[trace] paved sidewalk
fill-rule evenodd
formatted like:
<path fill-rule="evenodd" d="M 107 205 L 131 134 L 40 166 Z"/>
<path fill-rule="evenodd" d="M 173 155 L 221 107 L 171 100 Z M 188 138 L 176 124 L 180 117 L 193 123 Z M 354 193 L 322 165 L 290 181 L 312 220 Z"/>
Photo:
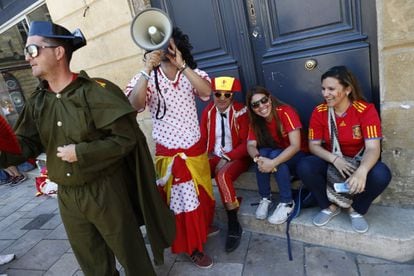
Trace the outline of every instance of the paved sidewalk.
<path fill-rule="evenodd" d="M 224 252 L 225 233 L 225 226 L 221 224 L 223 230 L 217 235 L 210 238 L 206 246 L 206 252 L 214 258 L 214 266 L 210 269 L 204 270 L 196 268 L 185 255 L 174 255 L 166 250 L 166 263 L 156 269 L 158 275 L 227 275 L 231 276 L 244 275 L 266 276 L 271 275 L 367 275 L 397 275 L 402 276 L 414 275 L 414 264 L 402 264 L 364 256 L 329 248 L 312 245 L 301 242 L 292 241 L 293 262 L 288 260 L 286 239 L 273 236 L 244 231 L 240 247 L 235 251 L 229 254 Z M 56 199 L 45 196 L 35 197 L 34 179 L 32 175 L 28 180 L 15 187 L 0 185 L 0 254 L 16 253 L 17 257 L 14 261 L 0 267 L 0 274 L 28 276 L 37 275 L 54 275 L 58 276 L 75 275 L 83 275 L 70 248 L 59 214 Z"/>

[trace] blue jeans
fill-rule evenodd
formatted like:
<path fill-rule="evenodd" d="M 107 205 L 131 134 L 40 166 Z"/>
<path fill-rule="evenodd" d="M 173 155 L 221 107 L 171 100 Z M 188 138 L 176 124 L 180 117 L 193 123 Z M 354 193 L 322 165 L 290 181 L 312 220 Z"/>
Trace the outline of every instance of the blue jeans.
<path fill-rule="evenodd" d="M 22 163 L 17 166 L 18 171 L 21 172 L 27 172 L 35 168 L 35 167 L 32 163 L 25 161 L 27 162 Z"/>
<path fill-rule="evenodd" d="M 326 177 L 328 162 L 314 155 L 310 155 L 299 162 L 297 169 L 298 175 L 303 183 L 312 193 L 317 201 L 320 208 L 325 209 L 329 207 L 332 203 L 328 200 L 326 192 Z M 371 204 L 375 199 L 378 196 L 383 192 L 390 182 L 392 177 L 390 169 L 382 162 L 378 161 L 368 173 L 366 181 L 365 191 L 354 196 L 353 201 L 352 208 L 360 214 L 365 214 L 368 210 Z"/>
<path fill-rule="evenodd" d="M 0 180 L 7 180 L 9 177 L 8 173 L 6 173 L 6 171 L 2 169 L 0 171 Z"/>
<path fill-rule="evenodd" d="M 18 165 L 17 168 L 19 172 L 26 172 L 31 170 L 35 168 L 35 166 L 29 162 L 25 162 L 23 163 Z M 5 180 L 9 178 L 10 177 L 8 173 L 5 170 L 1 169 L 0 170 L 0 180 Z"/>
<path fill-rule="evenodd" d="M 288 203 L 292 201 L 291 185 L 291 181 L 292 175 L 296 175 L 296 167 L 302 157 L 306 156 L 307 154 L 301 151 L 299 151 L 290 159 L 284 163 L 279 164 L 278 169 L 275 173 L 273 173 L 279 189 L 280 201 L 282 203 Z M 256 177 L 260 196 L 263 198 L 271 198 L 270 177 L 271 173 L 263 173 L 258 170 L 258 166 L 256 164 Z M 261 148 L 258 155 L 272 159 L 276 158 L 284 149 Z"/>

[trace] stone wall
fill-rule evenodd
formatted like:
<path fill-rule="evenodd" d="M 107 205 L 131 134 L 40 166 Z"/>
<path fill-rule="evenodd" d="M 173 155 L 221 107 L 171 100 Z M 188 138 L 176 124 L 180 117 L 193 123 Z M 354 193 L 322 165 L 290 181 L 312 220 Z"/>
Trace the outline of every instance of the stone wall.
<path fill-rule="evenodd" d="M 382 160 L 389 165 L 393 172 L 393 181 L 381 198 L 381 203 L 391 205 L 414 206 L 414 126 L 414 94 L 412 89 L 414 74 L 414 0 L 377 0 L 378 37 L 380 73 L 381 113 L 384 138 Z"/>

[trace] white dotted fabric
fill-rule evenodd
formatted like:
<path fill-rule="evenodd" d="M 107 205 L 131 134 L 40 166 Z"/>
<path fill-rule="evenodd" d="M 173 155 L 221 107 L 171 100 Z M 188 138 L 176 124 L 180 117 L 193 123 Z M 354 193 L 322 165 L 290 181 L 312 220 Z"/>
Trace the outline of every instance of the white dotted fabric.
<path fill-rule="evenodd" d="M 153 129 L 152 136 L 155 142 L 160 144 L 167 148 L 172 149 L 181 148 L 188 149 L 200 140 L 200 132 L 195 99 L 197 93 L 193 88 L 189 80 L 183 74 L 177 73 L 175 80 L 169 80 L 161 69 L 158 72 L 159 87 L 164 99 L 158 95 L 154 79 L 154 71 L 152 71 L 147 90 L 147 102 L 153 121 Z M 140 73 L 131 80 L 127 87 L 126 94 L 129 94 L 140 76 Z M 206 72 L 198 69 L 193 69 L 197 74 L 204 79 L 210 80 Z M 166 115 L 161 119 L 156 119 L 158 105 L 160 106 L 159 117 L 164 113 L 165 103 L 166 105 Z"/>
<path fill-rule="evenodd" d="M 171 191 L 170 202 L 170 208 L 176 215 L 185 212 L 190 212 L 198 208 L 200 204 L 198 198 L 197 193 L 194 187 L 194 183 L 192 180 L 185 182 L 176 185 L 172 185 Z"/>

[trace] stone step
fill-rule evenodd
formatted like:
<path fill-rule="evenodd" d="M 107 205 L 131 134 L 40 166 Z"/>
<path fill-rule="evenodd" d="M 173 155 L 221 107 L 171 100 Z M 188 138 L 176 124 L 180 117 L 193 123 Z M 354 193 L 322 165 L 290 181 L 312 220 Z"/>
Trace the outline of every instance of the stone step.
<path fill-rule="evenodd" d="M 312 217 L 319 212 L 319 208 L 302 209 L 300 216 L 293 220 L 290 227 L 290 235 L 291 239 L 318 245 L 340 249 L 383 259 L 400 262 L 414 261 L 414 215 L 414 209 L 408 209 L 382 206 L 373 204 L 365 217 L 370 225 L 368 232 L 363 234 L 356 233 L 352 230 L 348 216 L 344 211 L 325 226 L 317 227 L 312 224 Z M 260 198 L 258 194 L 254 170 L 250 170 L 241 175 L 235 184 L 237 188 L 237 195 L 242 198 L 239 214 L 239 219 L 244 229 L 254 232 L 263 233 L 281 237 L 285 237 L 286 224 L 278 225 L 273 225 L 264 220 L 257 220 L 254 215 Z M 216 221 L 224 226 L 227 222 L 227 217 L 216 186 L 213 186 L 216 200 Z M 27 173 L 31 179 L 39 175 L 39 170 L 35 169 Z M 277 191 L 276 183 L 272 180 L 272 190 Z M 277 194 L 274 194 L 274 207 L 277 205 Z M 294 181 L 293 186 L 299 186 L 301 181 Z"/>
<path fill-rule="evenodd" d="M 312 218 L 321 209 L 317 208 L 302 209 L 300 215 L 291 222 L 290 229 L 290 236 L 292 240 L 296 240 L 312 244 L 335 248 L 352 252 L 398 262 L 405 262 L 414 260 L 414 210 L 401 208 L 381 206 L 373 204 L 368 212 L 365 216 L 370 226 L 370 228 L 367 233 L 361 234 L 354 232 L 351 227 L 349 218 L 345 210 L 326 225 L 322 227 L 317 227 L 312 224 Z M 257 191 L 238 189 L 236 194 L 243 199 L 240 207 L 239 216 L 240 222 L 245 230 L 267 234 L 281 237 L 285 237 L 286 223 L 279 225 L 273 225 L 264 220 L 257 220 L 254 215 L 257 205 L 260 200 Z M 225 211 L 221 202 L 217 187 L 214 187 L 216 202 L 216 221 L 225 228 L 227 224 L 227 217 Z M 273 209 L 268 213 L 272 214 Z M 277 202 L 277 194 L 275 197 Z"/>

